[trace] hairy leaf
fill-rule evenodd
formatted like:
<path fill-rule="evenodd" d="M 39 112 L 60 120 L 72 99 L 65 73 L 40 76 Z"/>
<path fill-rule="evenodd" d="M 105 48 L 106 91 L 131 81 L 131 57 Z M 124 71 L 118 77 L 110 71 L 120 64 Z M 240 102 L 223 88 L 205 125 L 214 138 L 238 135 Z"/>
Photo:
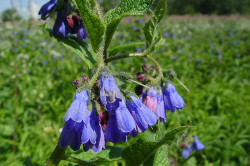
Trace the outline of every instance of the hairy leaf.
<path fill-rule="evenodd" d="M 82 151 L 81 153 L 76 153 L 71 155 L 71 156 L 76 157 L 83 160 L 94 163 L 95 164 L 99 165 L 108 163 L 122 159 L 121 158 L 121 153 L 123 149 L 124 148 L 119 147 L 115 147 L 113 146 L 111 147 L 107 147 L 107 149 L 102 151 L 98 153 L 94 153 L 89 150 L 90 151 L 86 152 Z"/>
<path fill-rule="evenodd" d="M 106 52 L 109 46 L 114 33 L 116 29 L 122 18 L 128 15 L 141 15 L 145 13 L 150 8 L 152 4 L 152 0 L 122 0 L 119 5 L 115 9 L 111 10 L 107 13 L 106 13 L 104 18 L 104 22 L 106 25 L 105 42 L 105 46 L 104 50 L 106 54 Z"/>
<path fill-rule="evenodd" d="M 169 144 L 168 145 L 175 139 L 176 135 L 177 134 L 186 130 L 190 127 L 188 126 L 183 126 L 185 127 L 180 127 L 172 130 L 165 135 L 161 140 L 153 142 L 143 141 L 144 140 L 139 140 L 135 143 L 123 150 L 121 155 L 122 157 L 125 161 L 127 166 L 136 166 L 144 163 L 144 161 L 145 161 L 158 150 L 158 148 L 165 144 Z M 162 156 L 156 156 L 160 158 Z"/>
<path fill-rule="evenodd" d="M 151 155 L 150 158 L 143 163 L 143 166 L 164 166 L 168 165 L 168 154 L 167 147 L 164 145 L 160 146 L 156 151 L 155 154 Z"/>
<path fill-rule="evenodd" d="M 133 49 L 133 50 L 145 44 L 144 42 L 139 42 L 135 43 L 131 43 L 127 45 L 117 46 L 119 47 L 111 48 L 109 50 L 109 56 L 113 56 L 118 53 L 122 51 L 126 51 L 124 50 L 128 51 Z"/>
<path fill-rule="evenodd" d="M 53 36 L 54 37 L 59 41 L 62 42 L 65 47 L 70 49 L 81 58 L 90 69 L 93 68 L 96 63 L 97 57 L 96 53 L 92 50 L 91 46 L 89 46 L 89 44 L 83 40 L 78 40 L 75 36 L 71 35 L 67 36 L 69 37 L 57 37 Z M 48 31 L 52 37 L 52 28 L 48 23 L 47 25 L 46 23 L 39 26 L 41 27 Z"/>
<path fill-rule="evenodd" d="M 146 39 L 147 47 L 151 47 L 153 52 L 154 49 L 154 46 L 160 41 L 161 37 L 161 33 L 159 28 L 158 25 L 162 19 L 165 14 L 167 10 L 166 4 L 166 0 L 159 0 L 155 7 L 150 20 L 146 23 L 143 29 L 144 33 Z"/>
<path fill-rule="evenodd" d="M 76 0 L 76 3 L 80 12 L 80 14 L 83 20 L 83 22 L 85 26 L 89 37 L 91 42 L 92 47 L 95 52 L 97 52 L 98 49 L 103 40 L 104 30 L 105 28 L 103 23 L 101 19 L 91 12 L 85 4 L 85 0 Z"/>

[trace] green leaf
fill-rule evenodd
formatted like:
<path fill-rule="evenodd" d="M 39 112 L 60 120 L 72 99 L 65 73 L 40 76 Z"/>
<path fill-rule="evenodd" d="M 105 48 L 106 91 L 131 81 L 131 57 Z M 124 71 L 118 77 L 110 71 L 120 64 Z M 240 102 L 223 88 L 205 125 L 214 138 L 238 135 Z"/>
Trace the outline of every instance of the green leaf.
<path fill-rule="evenodd" d="M 102 150 L 102 151 L 98 153 L 94 153 L 90 151 L 86 152 L 76 153 L 75 154 L 71 154 L 71 156 L 76 157 L 83 160 L 99 165 L 102 164 L 104 164 L 112 162 L 119 160 L 121 160 L 121 153 L 123 149 L 124 148 L 111 146 L 109 148 L 109 146 L 105 149 L 107 150 Z"/>
<path fill-rule="evenodd" d="M 156 153 L 150 156 L 150 158 L 143 163 L 143 166 L 164 166 L 168 165 L 168 154 L 167 147 L 164 145 L 160 146 L 157 150 Z"/>
<path fill-rule="evenodd" d="M 125 50 L 128 51 L 133 50 L 145 44 L 144 42 L 137 42 L 135 43 L 131 43 L 127 45 L 117 46 L 119 47 L 111 48 L 109 50 L 109 56 L 113 56 L 118 53 Z"/>
<path fill-rule="evenodd" d="M 86 41 L 82 40 L 78 40 L 75 36 L 72 35 L 68 35 L 68 37 L 60 37 L 52 36 L 54 37 L 60 42 L 62 42 L 65 47 L 70 49 L 82 59 L 88 67 L 88 68 L 92 69 L 96 63 L 97 59 L 97 55 L 96 54 L 89 45 Z M 49 31 L 50 35 L 52 34 L 52 27 L 48 24 L 43 24 L 39 26 L 48 31 Z"/>
<path fill-rule="evenodd" d="M 151 19 L 146 23 L 143 29 L 147 45 L 147 47 L 151 47 L 153 49 L 150 51 L 154 51 L 155 48 L 153 47 L 160 41 L 161 37 L 161 33 L 159 28 L 158 25 L 162 19 L 165 14 L 167 10 L 166 4 L 166 0 L 159 0 L 153 12 L 152 13 Z"/>
<path fill-rule="evenodd" d="M 158 148 L 165 144 L 171 144 L 171 142 L 173 142 L 177 134 L 186 130 L 190 127 L 188 126 L 183 126 L 185 127 L 180 127 L 172 130 L 166 134 L 165 135 L 162 139 L 158 141 L 152 142 L 147 141 L 139 140 L 135 143 L 123 150 L 121 155 L 122 157 L 125 161 L 127 166 L 135 166 L 145 163 L 143 162 L 150 158 L 151 155 L 155 154 L 156 151 L 157 153 Z M 156 156 L 159 158 L 162 156 Z"/>
<path fill-rule="evenodd" d="M 81 16 L 86 29 L 91 42 L 92 47 L 95 52 L 97 52 L 98 49 L 103 40 L 104 30 L 105 28 L 103 23 L 101 19 L 91 12 L 85 4 L 85 0 L 76 0 L 76 3 L 79 10 Z"/>
<path fill-rule="evenodd" d="M 119 5 L 115 9 L 111 10 L 105 14 L 104 19 L 104 23 L 106 24 L 105 41 L 105 46 L 104 50 L 105 54 L 109 46 L 114 33 L 118 25 L 123 17 L 130 15 L 141 15 L 145 13 L 150 8 L 152 4 L 152 0 L 122 0 Z"/>

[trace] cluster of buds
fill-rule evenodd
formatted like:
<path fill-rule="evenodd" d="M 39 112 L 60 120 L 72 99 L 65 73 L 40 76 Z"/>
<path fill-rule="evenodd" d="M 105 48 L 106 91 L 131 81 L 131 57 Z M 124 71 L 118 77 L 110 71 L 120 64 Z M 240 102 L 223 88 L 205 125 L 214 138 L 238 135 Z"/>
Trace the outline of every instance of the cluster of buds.
<path fill-rule="evenodd" d="M 57 12 L 57 16 L 55 22 L 52 33 L 54 36 L 58 36 L 65 37 L 70 33 L 71 34 L 76 34 L 78 39 L 78 40 L 82 40 L 88 37 L 85 27 L 81 18 L 79 14 L 75 13 L 73 13 L 71 14 L 69 10 L 69 4 L 68 0 L 63 1 L 63 4 L 62 4 L 58 2 L 60 0 L 50 0 L 50 1 L 43 5 L 40 10 L 38 14 L 41 15 L 41 19 L 46 20 L 52 13 L 56 11 Z"/>
<path fill-rule="evenodd" d="M 80 79 L 77 79 L 72 82 L 72 85 L 77 89 L 84 86 L 84 84 L 85 86 L 87 82 L 88 84 L 88 77 L 85 75 L 81 75 Z"/>

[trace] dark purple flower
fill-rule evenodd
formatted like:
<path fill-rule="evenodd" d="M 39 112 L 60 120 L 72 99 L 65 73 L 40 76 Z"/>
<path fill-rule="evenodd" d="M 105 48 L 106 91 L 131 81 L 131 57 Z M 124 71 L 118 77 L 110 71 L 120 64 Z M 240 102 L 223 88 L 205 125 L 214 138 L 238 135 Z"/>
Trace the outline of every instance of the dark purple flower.
<path fill-rule="evenodd" d="M 109 117 L 107 127 L 105 133 L 105 137 L 106 141 L 110 141 L 111 142 L 116 143 L 120 141 L 126 142 L 127 138 L 127 134 L 128 136 L 131 132 L 136 130 L 136 125 L 134 120 L 132 116 L 128 110 L 123 100 L 119 102 L 119 106 L 116 110 L 112 109 L 113 110 L 109 111 Z"/>
<path fill-rule="evenodd" d="M 242 56 L 239 54 L 238 53 L 236 57 L 239 58 Z"/>
<path fill-rule="evenodd" d="M 58 144 L 60 148 L 66 148 L 69 144 L 70 146 L 70 148 L 75 151 L 79 150 L 81 144 L 80 140 L 81 132 L 82 134 L 81 130 L 84 125 L 83 121 L 79 123 L 78 122 L 74 122 L 72 119 L 68 119 L 70 120 L 66 121 L 63 129 L 60 135 L 59 139 Z"/>
<path fill-rule="evenodd" d="M 135 120 L 136 123 L 140 130 L 143 132 L 149 127 L 153 125 L 157 122 L 157 118 L 152 111 L 145 106 L 138 98 L 131 96 L 132 101 L 131 103 L 128 99 L 127 102 L 127 106 L 130 112 Z"/>
<path fill-rule="evenodd" d="M 105 72 L 101 75 L 100 80 L 100 89 L 101 87 L 100 94 L 100 99 L 103 106 L 105 106 L 108 111 L 110 111 L 113 107 L 114 111 L 119 105 L 119 101 L 123 100 L 122 99 L 122 96 L 120 90 L 116 84 L 114 79 L 112 75 L 109 75 Z"/>
<path fill-rule="evenodd" d="M 79 28 L 78 26 L 77 36 L 78 40 L 82 40 L 88 37 L 88 36 L 85 26 L 84 27 L 83 23 L 80 23 Z"/>
<path fill-rule="evenodd" d="M 220 53 L 217 57 L 219 58 L 217 59 L 221 59 L 222 57 L 222 55 Z"/>
<path fill-rule="evenodd" d="M 67 12 L 65 10 L 61 10 L 63 11 L 57 13 L 57 17 L 53 28 L 52 34 L 55 36 L 59 36 L 64 37 L 69 33 L 69 29 L 67 21 Z"/>
<path fill-rule="evenodd" d="M 175 109 L 179 110 L 183 108 L 184 104 L 185 105 L 183 100 L 176 90 L 175 91 L 175 87 L 172 84 L 168 83 L 168 87 L 165 86 L 161 89 L 163 89 L 163 93 L 164 105 L 165 109 L 170 110 L 172 112 L 176 111 L 175 110 Z"/>
<path fill-rule="evenodd" d="M 97 116 L 93 110 L 92 111 L 87 113 L 88 114 L 84 115 L 89 117 L 86 124 L 84 125 L 82 129 L 81 142 L 83 145 L 83 147 L 84 151 L 89 151 L 87 150 L 91 149 L 91 151 L 97 153 L 101 151 L 105 146 L 104 136 L 100 123 L 100 118 L 98 114 Z"/>
<path fill-rule="evenodd" d="M 193 135 L 194 141 L 192 145 L 193 149 L 197 150 L 198 151 L 199 151 L 205 148 L 205 147 L 198 139 L 196 135 Z"/>
<path fill-rule="evenodd" d="M 182 152 L 182 156 L 183 158 L 187 158 L 190 154 L 192 152 L 192 148 L 187 146 L 186 146 L 184 150 Z"/>
<path fill-rule="evenodd" d="M 235 41 L 234 40 L 232 44 L 234 45 L 238 42 Z"/>
<path fill-rule="evenodd" d="M 44 20 L 46 20 L 48 18 L 48 14 L 52 12 L 55 8 L 57 3 L 57 0 L 50 0 L 50 1 L 43 5 L 39 11 L 39 13 L 37 14 L 41 15 L 41 19 Z"/>

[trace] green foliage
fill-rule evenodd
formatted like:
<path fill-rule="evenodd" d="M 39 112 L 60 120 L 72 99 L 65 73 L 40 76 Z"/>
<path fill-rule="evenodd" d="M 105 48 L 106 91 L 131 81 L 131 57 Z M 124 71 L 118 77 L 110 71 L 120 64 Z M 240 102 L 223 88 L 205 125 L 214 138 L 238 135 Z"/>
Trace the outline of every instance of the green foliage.
<path fill-rule="evenodd" d="M 85 3 L 85 0 L 76 0 L 76 3 L 78 8 L 80 12 L 80 14 L 82 18 L 86 29 L 92 45 L 94 51 L 96 52 L 100 45 L 103 41 L 104 30 L 105 28 L 103 23 L 101 19 L 91 12 L 88 8 Z"/>
<path fill-rule="evenodd" d="M 156 152 L 154 159 L 155 160 L 153 163 L 157 164 L 158 162 L 161 163 L 157 160 L 162 158 L 161 153 L 162 150 L 164 152 L 163 156 L 166 152 L 164 149 L 164 148 L 160 148 L 160 147 L 165 144 L 170 145 L 176 137 L 176 134 L 180 133 L 189 128 L 190 127 L 180 127 L 175 129 L 174 129 L 167 133 L 166 134 L 162 139 L 154 142 L 139 140 L 135 143 L 123 150 L 121 155 L 122 157 L 125 161 L 127 166 L 131 166 L 143 164 L 147 159 L 157 151 L 157 154 Z M 158 150 L 159 147 L 160 149 L 159 151 L 156 150 Z M 168 161 L 163 161 L 166 162 Z"/>
<path fill-rule="evenodd" d="M 183 98 L 186 104 L 182 111 L 167 112 L 166 130 L 161 130 L 164 134 L 171 129 L 183 125 L 195 126 L 186 134 L 187 137 L 197 133 L 199 139 L 206 147 L 203 151 L 196 153 L 182 165 L 249 165 L 249 140 L 250 136 L 248 103 L 250 99 L 247 89 L 249 89 L 249 56 L 250 43 L 248 38 L 250 34 L 249 27 L 249 20 L 240 18 L 236 20 L 215 18 L 211 21 L 207 18 L 198 19 L 184 18 L 174 20 L 171 16 L 167 21 L 163 20 L 163 25 L 159 27 L 162 33 L 168 33 L 168 37 L 164 37 L 166 42 L 159 51 L 155 52 L 157 61 L 162 64 L 165 69 L 174 69 L 180 80 L 189 88 L 190 93 L 186 92 L 183 87 L 173 80 L 176 89 Z M 63 117 L 73 98 L 74 88 L 71 83 L 74 79 L 79 78 L 81 74 L 86 74 L 86 66 L 74 52 L 64 47 L 56 40 L 43 32 L 40 28 L 30 27 L 27 22 L 21 22 L 16 25 L 16 33 L 12 36 L 12 31 L 8 23 L 4 23 L 0 28 L 0 39 L 5 44 L 0 44 L 0 132 L 0 165 L 7 165 L 12 166 L 24 164 L 29 165 L 43 165 L 56 145 L 63 122 Z M 138 138 L 151 142 L 163 138 L 161 133 L 154 134 L 158 126 L 155 126 L 134 138 L 129 136 L 127 144 L 118 143 L 115 148 L 111 144 L 102 153 L 83 152 L 82 148 L 77 152 L 67 151 L 67 154 L 88 161 L 90 160 L 98 165 L 105 160 L 105 165 L 117 164 L 125 166 L 124 162 L 118 157 L 122 150 L 135 143 Z M 116 55 L 122 53 L 122 49 L 118 49 L 121 46 L 127 45 L 130 40 L 134 43 L 141 42 L 140 36 L 144 34 L 140 29 L 144 26 L 136 21 L 143 18 L 123 20 L 114 35 L 111 50 L 117 47 Z M 183 142 L 179 139 L 178 144 L 173 143 L 166 149 L 164 144 L 145 163 L 154 162 L 160 166 L 159 160 L 165 163 L 168 157 L 169 165 L 183 161 L 179 147 Z M 117 73 L 124 71 L 131 73 L 141 71 L 140 63 L 152 64 L 144 59 L 124 59 L 117 63 L 111 63 L 110 68 Z M 12 148 L 13 142 L 14 86 L 15 75 L 14 66 L 15 58 L 17 58 L 18 78 L 17 138 L 15 160 L 13 160 Z M 134 86 L 128 83 L 119 85 L 127 90 L 133 90 Z M 74 163 L 70 164 L 66 161 L 62 161 L 59 165 L 75 165 Z M 16 39 L 16 48 L 14 50 L 12 37 Z M 216 50 L 222 55 L 221 59 L 215 54 Z M 131 30 L 136 25 L 139 29 Z M 144 45 L 136 46 L 145 49 Z M 128 47 L 135 51 L 136 47 Z M 44 60 L 49 63 L 43 65 Z M 110 147 L 119 149 L 114 151 Z M 121 40 L 117 35 L 122 35 Z M 51 69 L 55 69 L 54 74 Z M 188 56 L 191 52 L 192 56 Z"/>
<path fill-rule="evenodd" d="M 165 14 L 166 14 L 167 8 L 166 4 L 166 0 L 159 0 L 155 8 L 151 18 L 145 25 L 143 29 L 144 33 L 146 39 L 147 47 L 149 47 L 151 51 L 154 51 L 155 48 L 154 48 L 156 44 L 160 41 L 161 37 L 161 33 L 159 28 L 158 25 L 162 19 Z"/>
<path fill-rule="evenodd" d="M 123 17 L 130 15 L 141 15 L 148 11 L 152 4 L 152 0 L 122 0 L 118 6 L 114 9 L 105 14 L 104 21 L 105 25 L 106 23 L 105 42 L 105 46 L 104 50 L 105 54 L 109 46 L 114 33 L 118 25 Z"/>

